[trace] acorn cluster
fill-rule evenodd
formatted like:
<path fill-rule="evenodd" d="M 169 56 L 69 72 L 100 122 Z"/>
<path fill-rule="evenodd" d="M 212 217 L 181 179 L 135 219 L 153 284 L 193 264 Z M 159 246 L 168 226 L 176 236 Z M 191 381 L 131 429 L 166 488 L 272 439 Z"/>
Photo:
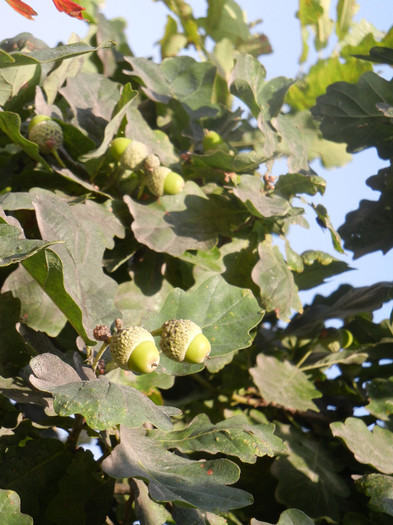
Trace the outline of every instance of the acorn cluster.
<path fill-rule="evenodd" d="M 161 328 L 151 333 L 141 326 L 135 326 L 125 327 L 121 319 L 116 319 L 110 332 L 107 328 L 100 325 L 94 334 L 97 340 L 105 340 L 108 344 L 114 361 L 120 368 L 131 371 L 137 374 L 146 374 L 156 370 L 160 360 L 160 353 L 155 344 L 153 334 L 161 337 L 159 345 L 162 351 L 166 356 L 175 361 L 199 364 L 203 363 L 210 353 L 211 345 L 199 326 L 192 321 L 183 319 L 166 321 Z"/>
<path fill-rule="evenodd" d="M 113 140 L 110 148 L 113 158 L 125 169 L 141 171 L 143 178 L 143 183 L 155 197 L 159 197 L 165 194 L 174 195 L 179 193 L 184 188 L 184 181 L 183 177 L 169 168 L 161 165 L 159 157 L 153 154 L 149 153 L 147 146 L 141 142 L 123 137 L 118 137 Z"/>

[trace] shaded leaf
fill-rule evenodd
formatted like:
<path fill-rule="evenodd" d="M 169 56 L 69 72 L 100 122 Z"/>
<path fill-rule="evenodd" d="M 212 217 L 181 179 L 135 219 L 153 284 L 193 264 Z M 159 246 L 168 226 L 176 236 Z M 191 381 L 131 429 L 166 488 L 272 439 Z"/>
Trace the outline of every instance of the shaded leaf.
<path fill-rule="evenodd" d="M 386 103 L 393 106 L 393 80 L 388 81 L 372 72 L 367 72 L 362 75 L 356 85 L 344 82 L 338 82 L 329 86 L 325 95 L 318 97 L 316 105 L 311 109 L 314 117 L 321 120 L 321 130 L 325 138 L 337 142 L 347 142 L 349 152 L 354 152 L 370 147 L 376 147 L 381 158 L 389 158 L 391 154 L 391 144 L 393 137 L 393 128 L 390 122 L 390 118 L 385 116 L 377 107 L 377 103 Z"/>
<path fill-rule="evenodd" d="M 380 378 L 376 378 L 366 384 L 367 392 L 369 402 L 365 408 L 378 419 L 386 422 L 390 421 L 393 414 L 393 378 L 386 379 Z"/>
<path fill-rule="evenodd" d="M 220 453 L 238 457 L 242 462 L 255 463 L 256 459 L 265 455 L 272 456 L 287 451 L 280 439 L 273 435 L 275 425 L 244 425 L 243 418 L 232 417 L 222 421 L 215 425 L 211 423 L 207 415 L 201 414 L 193 419 L 189 425 L 185 428 L 166 433 L 155 431 L 148 433 L 165 448 L 175 448 L 186 453 L 198 451 L 204 451 L 210 454 Z"/>
<path fill-rule="evenodd" d="M 55 486 L 63 474 L 69 462 L 71 452 L 57 439 L 40 438 L 42 439 L 27 439 L 24 446 L 13 445 L 8 448 L 7 452 L 2 458 L 2 465 L 0 473 L 0 487 L 9 489 L 17 492 L 23 503 L 23 511 L 32 516 L 35 522 L 38 517 L 41 507 L 47 504 L 48 493 Z"/>
<path fill-rule="evenodd" d="M 102 463 L 103 471 L 115 478 L 132 477 L 147 481 L 150 495 L 156 502 L 174 502 L 191 505 L 207 511 L 218 512 L 246 506 L 252 503 L 252 496 L 243 490 L 225 486 L 234 483 L 239 479 L 239 469 L 235 464 L 226 459 L 207 461 L 194 461 L 175 455 L 160 447 L 157 442 L 145 436 L 139 431 L 122 426 L 120 432 L 121 443 L 114 450 Z"/>
<path fill-rule="evenodd" d="M 140 204 L 126 195 L 124 199 L 134 219 L 131 226 L 137 240 L 157 252 L 165 252 L 175 256 L 180 256 L 187 250 L 211 250 L 218 241 L 218 233 L 224 228 L 231 228 L 227 221 L 239 221 L 238 217 L 234 216 L 233 203 L 218 197 L 215 201 L 217 205 L 213 207 L 204 192 L 194 183 L 189 181 L 182 192 L 176 195 L 164 196 L 148 205 Z"/>
<path fill-rule="evenodd" d="M 20 303 L 18 299 L 14 298 L 10 292 L 5 292 L 0 294 L 0 331 L 2 335 L 0 342 L 0 374 L 5 377 L 10 377 L 16 375 L 22 367 L 28 363 L 30 355 L 26 346 L 22 338 L 16 329 L 16 325 L 20 320 Z"/>
<path fill-rule="evenodd" d="M 342 439 L 350 450 L 352 451 L 357 461 L 371 466 L 383 473 L 388 474 L 393 474 L 393 432 L 376 425 L 370 433 L 365 423 L 361 420 L 356 418 L 351 417 L 346 419 L 345 423 L 339 422 L 335 422 L 330 425 L 333 435 Z"/>
<path fill-rule="evenodd" d="M 357 488 L 366 494 L 370 499 L 369 506 L 374 512 L 383 513 L 393 516 L 393 478 L 389 476 L 378 474 L 369 474 L 360 478 L 355 481 Z"/>
<path fill-rule="evenodd" d="M 349 497 L 350 492 L 348 486 L 339 474 L 341 466 L 327 450 L 323 443 L 314 439 L 311 435 L 307 435 L 293 428 L 281 427 L 282 433 L 281 437 L 286 440 L 288 447 L 288 455 L 278 457 L 272 467 L 272 473 L 279 480 L 276 492 L 277 500 L 289 507 L 297 507 L 313 519 L 327 517 L 337 522 L 340 516 L 340 499 Z"/>
<path fill-rule="evenodd" d="M 47 514 L 50 520 L 57 525 L 66 525 L 70 523 L 77 525 L 103 523 L 112 505 L 114 481 L 101 475 L 101 469 L 94 459 L 90 451 L 85 451 L 80 447 L 74 454 L 58 484 L 59 490 L 48 506 Z"/>
<path fill-rule="evenodd" d="M 179 414 L 180 410 L 170 407 L 160 407 L 156 405 L 146 396 L 132 387 L 112 383 L 103 377 L 96 379 L 90 377 L 93 373 L 91 369 L 86 367 L 80 367 L 79 372 L 52 354 L 43 354 L 33 359 L 30 363 L 34 376 L 30 376 L 30 381 L 36 388 L 54 394 L 54 408 L 59 415 L 64 416 L 75 414 L 82 414 L 91 428 L 104 430 L 119 424 L 125 424 L 131 427 L 137 427 L 149 422 L 162 429 L 169 430 L 173 426 L 169 416 Z"/>
<path fill-rule="evenodd" d="M 250 373 L 263 398 L 269 403 L 279 405 L 288 409 L 302 411 L 313 410 L 318 411 L 317 407 L 312 400 L 322 396 L 321 392 L 315 388 L 312 382 L 308 379 L 306 374 L 288 361 L 282 361 L 272 356 L 267 356 L 263 354 L 259 354 L 256 362 L 257 366 L 250 369 Z"/>
<path fill-rule="evenodd" d="M 292 174 L 281 175 L 278 179 L 275 185 L 275 192 L 276 192 L 286 198 L 292 197 L 301 193 L 305 193 L 309 195 L 316 195 L 317 193 L 324 194 L 326 186 L 326 181 L 322 178 L 315 175 L 309 175 L 297 173 L 290 173 Z"/>

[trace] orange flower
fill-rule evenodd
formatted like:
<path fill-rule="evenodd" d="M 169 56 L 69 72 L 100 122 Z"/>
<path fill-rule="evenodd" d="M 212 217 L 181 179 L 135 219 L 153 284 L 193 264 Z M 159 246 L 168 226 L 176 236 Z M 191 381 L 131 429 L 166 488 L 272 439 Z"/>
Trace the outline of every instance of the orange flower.
<path fill-rule="evenodd" d="M 64 12 L 70 16 L 80 19 L 83 19 L 83 15 L 82 12 L 85 8 L 70 0 L 52 0 L 56 7 L 60 12 Z M 34 16 L 38 14 L 27 4 L 20 0 L 7 0 L 5 1 L 19 13 L 29 19 L 33 19 L 33 15 Z"/>

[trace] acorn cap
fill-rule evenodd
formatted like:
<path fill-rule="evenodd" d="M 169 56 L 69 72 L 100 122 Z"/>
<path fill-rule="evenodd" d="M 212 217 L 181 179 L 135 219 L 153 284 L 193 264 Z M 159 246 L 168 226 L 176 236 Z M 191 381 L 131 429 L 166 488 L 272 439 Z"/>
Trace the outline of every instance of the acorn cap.
<path fill-rule="evenodd" d="M 144 159 L 144 163 L 143 167 L 146 172 L 151 172 L 160 167 L 160 160 L 158 156 L 154 154 L 150 154 Z"/>
<path fill-rule="evenodd" d="M 165 322 L 162 326 L 162 330 L 160 344 L 162 351 L 170 358 L 176 361 L 180 362 L 184 361 L 185 355 L 190 344 L 197 335 L 202 333 L 201 328 L 191 320 L 179 319 L 181 320 L 170 320 Z"/>
<path fill-rule="evenodd" d="M 148 188 L 152 194 L 158 197 L 162 196 L 164 193 L 164 186 L 165 180 L 167 176 L 172 170 L 164 166 L 160 166 L 150 171 L 147 171 L 145 177 L 145 183 Z"/>
<path fill-rule="evenodd" d="M 61 126 L 56 122 L 48 118 L 44 118 L 38 122 L 30 126 L 29 125 L 28 139 L 37 144 L 43 153 L 49 153 L 53 150 L 61 146 L 63 142 L 63 132 Z M 34 118 L 33 120 L 30 124 L 34 123 Z"/>
<path fill-rule="evenodd" d="M 155 344 L 154 337 L 147 330 L 140 326 L 133 326 L 114 332 L 111 338 L 109 347 L 114 360 L 121 369 L 129 370 L 128 363 L 130 357 L 133 351 L 142 343 L 148 341 Z"/>
<path fill-rule="evenodd" d="M 137 168 L 144 160 L 149 154 L 147 146 L 141 142 L 132 140 L 125 150 L 121 157 L 120 161 L 124 168 L 133 169 Z"/>

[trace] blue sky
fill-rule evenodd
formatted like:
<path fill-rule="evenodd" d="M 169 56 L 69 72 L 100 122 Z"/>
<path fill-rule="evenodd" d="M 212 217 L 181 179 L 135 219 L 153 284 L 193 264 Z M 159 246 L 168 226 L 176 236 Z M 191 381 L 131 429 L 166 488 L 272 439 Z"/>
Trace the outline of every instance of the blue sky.
<path fill-rule="evenodd" d="M 297 2 L 289 0 L 236 0 L 246 12 L 249 21 L 263 19 L 258 29 L 267 35 L 273 47 L 273 55 L 262 56 L 261 60 L 266 69 L 268 79 L 282 75 L 294 79 L 300 72 L 298 61 L 301 50 L 299 22 L 295 16 Z M 380 194 L 365 186 L 365 180 L 387 164 L 376 156 L 375 150 L 367 150 L 355 155 L 352 162 L 344 167 L 328 171 L 318 163 L 313 164 L 314 170 L 328 181 L 327 190 L 323 198 L 314 199 L 314 203 L 321 202 L 328 210 L 333 223 L 336 229 L 343 223 L 346 213 L 357 208 L 360 199 L 378 200 Z M 336 277 L 318 289 L 318 293 L 327 294 L 336 289 L 339 284 L 348 282 L 356 286 L 362 286 L 385 280 L 393 280 L 393 250 L 383 257 L 380 251 L 352 261 L 351 253 L 341 256 L 334 254 L 329 235 L 318 227 L 312 214 L 307 214 L 311 228 L 307 230 L 297 227 L 290 235 L 292 247 L 299 252 L 309 249 L 319 249 L 324 250 L 348 262 L 355 270 Z M 128 42 L 134 54 L 159 60 L 159 50 L 156 43 L 161 37 L 168 12 L 163 3 L 150 0 L 107 0 L 103 10 L 107 18 L 120 17 L 126 18 Z M 1 29 L 0 40 L 24 32 L 30 32 L 50 45 L 55 45 L 60 41 L 66 43 L 72 32 L 84 38 L 88 30 L 87 24 L 59 13 L 50 0 L 26 0 L 39 14 L 33 22 L 25 19 L 10 8 L 5 2 L 2 6 Z M 358 0 L 359 10 L 355 17 L 356 22 L 364 18 L 381 31 L 387 31 L 391 24 L 389 3 L 384 0 Z M 205 12 L 206 2 L 202 0 L 188 0 L 195 10 L 196 14 L 202 16 Z M 391 304 L 376 314 L 375 319 L 380 320 L 390 314 Z M 281 163 L 276 163 L 275 174 L 285 173 L 285 166 Z M 309 302 L 316 290 L 302 294 L 303 301 Z M 310 56 L 304 70 L 317 59 L 315 54 Z"/>

